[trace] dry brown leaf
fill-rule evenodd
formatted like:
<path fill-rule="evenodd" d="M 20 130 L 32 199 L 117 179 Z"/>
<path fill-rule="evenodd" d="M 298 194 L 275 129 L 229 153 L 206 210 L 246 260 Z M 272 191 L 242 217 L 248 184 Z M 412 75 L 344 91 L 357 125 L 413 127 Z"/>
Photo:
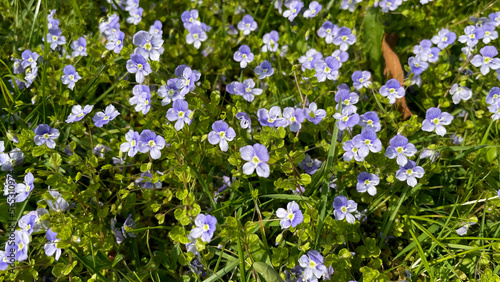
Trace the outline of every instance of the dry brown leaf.
<path fill-rule="evenodd" d="M 383 37 L 382 46 L 382 51 L 385 63 L 384 75 L 396 79 L 403 85 L 404 81 L 404 73 L 399 59 L 397 55 L 393 49 L 397 42 L 398 36 L 394 34 L 389 34 L 385 33 Z M 405 120 L 411 116 L 413 116 L 406 102 L 405 97 L 403 97 L 396 100 L 396 106 L 401 113 L 402 113 Z"/>

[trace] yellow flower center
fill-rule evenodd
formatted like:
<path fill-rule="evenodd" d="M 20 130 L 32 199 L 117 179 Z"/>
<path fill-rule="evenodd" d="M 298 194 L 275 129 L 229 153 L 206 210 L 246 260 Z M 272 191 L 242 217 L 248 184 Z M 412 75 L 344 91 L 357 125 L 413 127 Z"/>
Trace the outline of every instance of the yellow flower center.
<path fill-rule="evenodd" d="M 137 141 L 133 140 L 132 139 L 131 144 L 132 147 L 136 146 L 136 142 Z"/>
<path fill-rule="evenodd" d="M 252 162 L 257 165 L 258 163 L 259 165 L 260 161 L 258 157 L 256 156 L 255 155 L 252 159 Z"/>
<path fill-rule="evenodd" d="M 74 79 L 74 75 L 69 75 L 69 79 L 72 80 Z"/>
<path fill-rule="evenodd" d="M 403 147 L 397 147 L 396 150 L 397 153 L 403 153 L 404 150 Z"/>
<path fill-rule="evenodd" d="M 149 146 L 152 147 L 156 145 L 154 141 L 155 140 L 150 140 L 148 143 Z"/>
<path fill-rule="evenodd" d="M 137 64 L 137 68 L 140 70 L 144 69 L 143 68 L 143 65 L 141 64 Z"/>
<path fill-rule="evenodd" d="M 203 230 L 206 231 L 208 231 L 210 229 L 208 224 L 204 224 L 203 226 Z"/>
<path fill-rule="evenodd" d="M 146 43 L 144 48 L 149 51 L 150 49 L 151 51 L 152 45 L 150 43 Z"/>
<path fill-rule="evenodd" d="M 225 132 L 219 132 L 219 134 L 220 138 L 224 138 L 225 136 Z"/>
<path fill-rule="evenodd" d="M 179 111 L 178 113 L 178 117 L 181 118 L 182 118 L 186 115 L 185 114 L 183 111 Z"/>

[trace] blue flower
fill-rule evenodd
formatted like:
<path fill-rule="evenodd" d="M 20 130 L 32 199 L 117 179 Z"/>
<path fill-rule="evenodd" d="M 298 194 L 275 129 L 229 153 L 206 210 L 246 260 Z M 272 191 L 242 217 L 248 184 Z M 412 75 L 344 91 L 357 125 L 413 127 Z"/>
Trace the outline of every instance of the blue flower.
<path fill-rule="evenodd" d="M 380 179 L 377 175 L 368 173 L 366 172 L 362 172 L 358 175 L 357 180 L 358 180 L 357 185 L 357 190 L 359 193 L 363 193 L 368 192 L 369 195 L 374 196 L 376 195 L 377 191 L 376 187 L 379 183 Z"/>
<path fill-rule="evenodd" d="M 247 113 L 242 112 L 238 112 L 236 115 L 236 117 L 239 121 L 240 119 L 240 127 L 243 129 L 251 129 L 251 120 Z"/>
<path fill-rule="evenodd" d="M 352 74 L 351 78 L 353 82 L 353 85 L 356 90 L 360 90 L 362 88 L 369 88 L 372 83 L 370 82 L 371 74 L 369 71 L 356 71 Z"/>
<path fill-rule="evenodd" d="M 220 149 L 225 153 L 228 149 L 228 141 L 232 141 L 236 135 L 236 134 L 233 128 L 229 127 L 227 123 L 221 120 L 220 120 L 213 123 L 212 126 L 213 131 L 211 131 L 208 135 L 208 142 L 213 145 L 219 144 Z"/>
<path fill-rule="evenodd" d="M 10 259 L 9 261 L 8 253 L 5 252 L 0 250 L 0 270 L 3 271 L 7 269 L 10 265 Z"/>
<path fill-rule="evenodd" d="M 242 45 L 239 49 L 239 50 L 234 53 L 233 58 L 236 62 L 240 62 L 240 66 L 241 68 L 245 68 L 246 67 L 248 63 L 252 62 L 254 58 L 254 54 L 252 53 L 251 52 L 250 48 L 246 45 Z"/>
<path fill-rule="evenodd" d="M 286 210 L 282 208 L 278 208 L 276 212 L 276 216 L 281 219 L 280 221 L 280 225 L 282 229 L 287 229 L 291 227 L 295 227 L 301 223 L 303 222 L 304 218 L 299 206 L 295 201 L 294 201 L 287 203 L 287 208 Z"/>
<path fill-rule="evenodd" d="M 44 144 L 46 144 L 48 148 L 53 149 L 54 149 L 56 144 L 55 140 L 60 136 L 59 130 L 50 127 L 49 125 L 45 124 L 41 124 L 36 127 L 34 131 L 35 133 L 34 141 L 35 145 L 40 146 Z"/>
<path fill-rule="evenodd" d="M 130 237 L 136 237 L 136 235 L 132 232 L 128 232 L 136 228 L 136 224 L 130 213 L 129 215 L 125 221 L 121 228 L 115 228 L 116 223 L 116 219 L 114 218 L 111 219 L 111 229 L 115 235 L 116 240 L 118 244 L 121 244 L 127 236 Z"/>
<path fill-rule="evenodd" d="M 360 118 L 359 125 L 363 127 L 362 130 L 371 129 L 377 132 L 381 130 L 381 125 L 379 121 L 379 118 L 376 112 L 372 111 L 370 111 L 360 116 Z"/>
<path fill-rule="evenodd" d="M 137 112 L 141 112 L 145 115 L 148 113 L 151 107 L 151 95 L 149 87 L 145 85 L 137 85 L 133 87 L 133 95 L 135 95 L 128 100 L 131 105 L 135 105 L 135 109 Z"/>
<path fill-rule="evenodd" d="M 316 62 L 320 61 L 322 59 L 323 55 L 315 49 L 310 49 L 306 52 L 306 56 L 301 56 L 298 60 L 302 65 L 302 71 L 305 71 L 305 69 L 314 69 Z"/>
<path fill-rule="evenodd" d="M 264 44 L 261 49 L 262 52 L 266 52 L 268 51 L 272 52 L 276 52 L 278 48 L 279 44 L 278 43 L 279 39 L 279 35 L 278 32 L 273 30 L 270 33 L 266 33 L 263 37 L 263 42 Z"/>
<path fill-rule="evenodd" d="M 366 129 L 359 134 L 353 137 L 352 141 L 354 146 L 359 149 L 358 153 L 361 158 L 365 158 L 370 152 L 375 153 L 382 151 L 382 146 L 381 142 L 377 137 L 376 133 L 370 129 Z"/>
<path fill-rule="evenodd" d="M 406 165 L 408 161 L 407 157 L 413 157 L 417 152 L 417 150 L 413 144 L 408 142 L 408 140 L 405 136 L 397 135 L 390 140 L 390 146 L 386 148 L 385 156 L 391 159 L 396 158 L 398 165 L 402 166 Z"/>
<path fill-rule="evenodd" d="M 241 83 L 237 84 L 234 88 L 238 94 L 239 95 L 243 96 L 243 97 L 246 101 L 251 102 L 255 99 L 255 95 L 261 95 L 263 91 L 262 89 L 258 88 L 254 88 L 255 86 L 255 82 L 251 79 L 247 79 Z"/>
<path fill-rule="evenodd" d="M 456 38 L 456 33 L 452 32 L 447 29 L 441 29 L 436 36 L 432 37 L 431 41 L 435 44 L 442 50 L 444 49 L 455 42 Z"/>
<path fill-rule="evenodd" d="M 175 126 L 174 126 L 177 131 L 181 130 L 184 126 L 185 123 L 189 125 L 191 124 L 192 120 L 190 116 L 192 112 L 191 110 L 188 110 L 188 104 L 186 101 L 182 100 L 178 99 L 180 100 L 175 100 L 173 103 L 173 108 L 170 108 L 167 112 L 166 116 L 168 120 L 172 122 L 176 120 Z"/>
<path fill-rule="evenodd" d="M 352 200 L 346 200 L 348 199 L 344 196 L 338 196 L 334 198 L 333 206 L 334 210 L 334 215 L 336 220 L 343 220 L 344 218 L 348 221 L 346 222 L 353 224 L 356 220 L 354 216 L 351 214 L 357 211 L 357 204 L 356 202 Z"/>
<path fill-rule="evenodd" d="M 286 107 L 283 111 L 283 117 L 288 120 L 290 132 L 296 132 L 300 130 L 301 128 L 301 124 L 305 119 L 304 110 L 300 108 L 298 108 Z"/>
<path fill-rule="evenodd" d="M 386 84 L 381 87 L 379 91 L 381 95 L 388 98 L 389 100 L 389 104 L 393 104 L 396 102 L 396 98 L 402 98 L 405 94 L 404 86 L 403 88 L 397 79 L 390 79 Z"/>
<path fill-rule="evenodd" d="M 417 178 L 422 178 L 425 172 L 423 168 L 419 166 L 417 166 L 415 162 L 410 160 L 409 160 L 405 166 L 400 166 L 400 167 L 396 174 L 396 178 L 401 181 L 405 181 L 406 180 L 408 185 L 414 188 L 417 184 Z"/>
<path fill-rule="evenodd" d="M 337 87 L 338 91 L 335 95 L 335 101 L 338 103 L 342 100 L 342 109 L 348 109 L 352 112 L 357 112 L 357 107 L 353 104 L 355 104 L 359 101 L 359 97 L 357 93 L 353 92 L 352 91 L 351 93 L 349 88 L 346 84 L 342 84 Z M 339 109 L 340 104 L 336 104 L 336 110 L 340 110 Z"/>
<path fill-rule="evenodd" d="M 164 99 L 161 102 L 162 106 L 168 105 L 169 104 L 173 101 L 180 99 L 184 99 L 184 97 L 179 90 L 176 85 L 179 78 L 173 78 L 168 80 L 166 85 L 162 85 L 158 90 L 158 96 Z"/>
<path fill-rule="evenodd" d="M 430 40 L 426 39 L 425 39 L 421 41 L 420 44 L 414 46 L 413 48 L 413 52 L 420 61 L 421 57 L 426 57 L 426 53 L 430 52 L 430 51 L 432 47 L 432 43 Z M 425 60 L 426 59 L 422 60 L 425 61 Z"/>
<path fill-rule="evenodd" d="M 60 45 L 65 45 L 66 43 L 66 38 L 60 34 L 62 34 L 62 31 L 59 29 L 49 29 L 49 33 L 46 36 L 47 43 L 50 43 L 50 47 L 53 51 L 54 50 Z"/>
<path fill-rule="evenodd" d="M 133 36 L 133 44 L 138 47 L 133 51 L 139 54 L 145 58 L 145 59 L 149 59 L 153 61 L 159 61 L 161 55 L 164 51 L 162 45 L 164 41 L 160 35 L 154 35 L 142 30 L 138 32 Z"/>
<path fill-rule="evenodd" d="M 451 88 L 450 91 L 451 96 L 452 94 L 452 99 L 454 103 L 454 104 L 458 104 L 461 100 L 465 100 L 463 101 L 469 100 L 472 96 L 472 90 L 464 86 L 461 86 L 455 83 Z"/>
<path fill-rule="evenodd" d="M 308 174 L 312 175 L 317 172 L 317 171 L 321 166 L 322 162 L 320 160 L 316 159 L 312 159 L 310 155 L 309 154 L 305 154 L 305 156 L 304 160 L 299 163 L 299 166 Z"/>
<path fill-rule="evenodd" d="M 312 1 L 309 5 L 309 9 L 306 10 L 303 15 L 306 18 L 312 18 L 316 16 L 322 9 L 322 5 L 320 4 L 316 1 Z"/>
<path fill-rule="evenodd" d="M 492 117 L 491 117 L 493 121 L 498 120 L 500 117 L 500 101 L 490 105 L 488 108 L 488 110 L 492 113 L 493 113 Z"/>
<path fill-rule="evenodd" d="M 497 104 L 500 100 L 500 88 L 498 87 L 493 87 L 489 92 L 489 93 L 486 98 L 486 103 L 490 104 L 488 105 Z"/>
<path fill-rule="evenodd" d="M 304 114 L 307 120 L 311 122 L 316 125 L 320 123 L 326 116 L 326 111 L 322 109 L 318 109 L 316 104 L 317 103 L 313 102 L 309 104 L 309 107 L 304 109 Z"/>
<path fill-rule="evenodd" d="M 179 78 L 176 83 L 176 86 L 178 90 L 179 90 L 181 95 L 184 95 L 191 91 L 195 90 L 195 82 L 196 82 L 200 79 L 201 75 L 201 73 L 195 70 L 192 70 L 189 66 L 185 65 L 180 65 L 176 68 L 175 73 Z"/>
<path fill-rule="evenodd" d="M 140 8 L 139 6 L 139 8 L 129 11 L 129 15 L 130 15 L 126 20 L 127 23 L 130 23 L 136 25 L 141 21 L 143 12 L 143 8 Z"/>
<path fill-rule="evenodd" d="M 195 25 L 194 24 L 189 26 L 188 31 L 189 32 L 186 36 L 186 43 L 191 44 L 197 49 L 201 46 L 201 42 L 203 42 L 208 38 L 206 32 L 202 30 L 201 26 Z"/>
<path fill-rule="evenodd" d="M 484 46 L 480 51 L 481 55 L 475 55 L 471 61 L 471 64 L 475 66 L 476 67 L 480 67 L 481 73 L 484 75 L 488 74 L 490 70 L 490 68 L 494 70 L 499 69 L 500 67 L 500 59 L 498 58 L 493 58 L 498 55 L 498 53 L 497 49 L 493 46 Z"/>
<path fill-rule="evenodd" d="M 152 71 L 149 64 L 143 56 L 139 54 L 135 53 L 136 54 L 131 54 L 130 59 L 127 61 L 126 66 L 128 72 L 131 73 L 135 73 L 135 75 L 137 83 L 141 84 L 145 81 L 145 76 L 149 75 Z"/>
<path fill-rule="evenodd" d="M 322 82 L 326 80 L 326 79 L 335 81 L 336 80 L 337 80 L 339 74 L 338 70 L 340 67 L 340 63 L 336 58 L 329 56 L 330 57 L 326 57 L 324 61 L 323 60 L 319 60 L 315 65 L 316 74 L 313 76 L 317 77 L 318 82 Z"/>
<path fill-rule="evenodd" d="M 63 84 L 68 85 L 68 88 L 72 90 L 74 89 L 75 84 L 81 77 L 72 65 L 68 65 L 64 67 L 63 71 L 64 75 L 61 78 Z"/>
<path fill-rule="evenodd" d="M 157 20 L 156 20 L 152 26 L 150 28 L 149 33 L 152 35 L 159 35 L 161 36 L 163 32 L 162 31 L 162 25 L 161 21 Z"/>
<path fill-rule="evenodd" d="M 210 242 L 216 229 L 217 220 L 214 216 L 207 214 L 198 214 L 196 218 L 195 219 L 195 226 L 197 226 L 190 231 L 190 236 L 194 238 L 199 238 L 201 237 L 202 242 Z"/>
<path fill-rule="evenodd" d="M 31 69 L 27 71 L 25 75 L 26 85 L 27 88 L 30 87 L 30 86 L 36 78 L 38 69 L 37 67 L 31 67 Z"/>
<path fill-rule="evenodd" d="M 288 120 L 282 117 L 281 116 L 281 108 L 278 106 L 272 106 L 269 111 L 267 109 L 263 108 L 259 109 L 257 112 L 258 119 L 260 123 L 262 126 L 277 127 L 284 127 L 288 125 Z"/>
<path fill-rule="evenodd" d="M 493 22 L 488 22 L 483 25 L 483 28 L 485 33 L 483 39 L 482 39 L 484 44 L 488 44 L 493 40 L 497 39 L 498 37 L 498 32 L 495 30 L 496 26 Z"/>
<path fill-rule="evenodd" d="M 37 61 L 39 57 L 39 54 L 35 52 L 33 52 L 29 50 L 25 50 L 21 55 L 22 60 L 21 65 L 24 69 L 29 68 L 27 67 L 36 68 L 37 64 Z"/>
<path fill-rule="evenodd" d="M 64 199 L 60 193 L 54 190 L 49 188 L 48 192 L 55 201 L 49 200 L 51 199 L 46 199 L 47 204 L 50 208 L 52 210 L 56 212 L 60 212 L 65 211 L 70 209 L 70 206 L 68 202 Z"/>
<path fill-rule="evenodd" d="M 104 35 L 107 39 L 114 34 L 120 30 L 119 16 L 116 14 L 111 14 L 106 21 L 100 23 L 99 25 L 99 29 L 100 33 Z"/>
<path fill-rule="evenodd" d="M 382 12 L 387 13 L 390 11 L 394 11 L 395 10 L 402 4 L 402 0 L 383 0 L 378 3 L 378 4 L 382 11 Z"/>
<path fill-rule="evenodd" d="M 120 151 L 124 152 L 128 152 L 128 156 L 130 157 L 134 157 L 137 153 L 139 151 L 138 148 L 139 148 L 140 136 L 138 132 L 131 130 L 130 129 L 128 133 L 126 133 L 125 138 L 127 142 L 122 143 L 120 146 Z"/>
<path fill-rule="evenodd" d="M 14 246 L 9 245 L 9 247 L 12 247 L 16 249 L 14 251 L 15 255 L 15 259 L 18 261 L 23 261 L 27 259 L 28 259 L 28 248 L 30 240 L 29 239 L 29 233 L 24 230 L 17 230 L 15 231 L 14 232 Z M 6 245 L 6 249 L 7 253 L 11 252 L 11 248 L 7 248 L 7 244 Z"/>
<path fill-rule="evenodd" d="M 188 29 L 191 25 L 195 24 L 196 25 L 200 25 L 200 21 L 197 20 L 199 15 L 198 11 L 194 9 L 190 11 L 186 11 L 181 14 L 181 19 L 185 28 Z"/>
<path fill-rule="evenodd" d="M 349 58 L 349 54 L 347 52 L 339 50 L 336 50 L 330 55 L 335 58 L 339 61 L 339 67 L 343 66 L 342 65 L 342 63 L 346 62 Z"/>
<path fill-rule="evenodd" d="M 318 29 L 317 33 L 320 38 L 325 38 L 326 43 L 329 44 L 333 43 L 334 37 L 336 37 L 340 28 L 336 25 L 335 25 L 329 21 L 325 21 L 322 26 Z"/>
<path fill-rule="evenodd" d="M 462 236 L 466 235 L 469 228 L 471 226 L 476 224 L 476 222 L 468 222 L 470 223 L 466 223 L 460 227 L 461 228 L 456 229 L 456 233 L 460 236 Z"/>
<path fill-rule="evenodd" d="M 104 158 L 105 154 L 105 152 L 107 152 L 111 151 L 111 148 L 105 145 L 101 144 L 97 144 L 94 148 L 93 151 L 94 154 L 101 158 Z"/>
<path fill-rule="evenodd" d="M 23 60 L 16 58 L 12 58 L 13 62 L 14 60 L 13 67 L 13 73 L 16 74 L 24 73 L 25 69 L 22 64 Z M 26 65 L 30 65 L 31 67 L 31 62 L 29 61 L 25 63 L 29 63 Z M 32 62 L 34 61 L 33 58 L 31 58 Z M 16 79 L 16 83 L 18 80 L 19 79 Z M 35 65 L 36 67 L 36 63 L 35 61 Z"/>
<path fill-rule="evenodd" d="M 475 46 L 478 42 L 479 40 L 483 38 L 485 33 L 483 28 L 482 27 L 468 26 L 464 29 L 465 35 L 461 35 L 458 40 L 462 43 L 466 44 L 470 47 L 471 47 Z"/>
<path fill-rule="evenodd" d="M 80 37 L 79 39 L 72 42 L 70 46 L 73 50 L 72 55 L 72 57 L 83 56 L 87 56 L 86 48 L 87 44 L 85 37 Z"/>
<path fill-rule="evenodd" d="M 52 29 L 58 29 L 59 27 L 59 20 L 54 18 L 56 10 L 54 9 L 52 10 L 50 10 L 49 14 L 47 16 L 47 25 L 49 30 Z"/>
<path fill-rule="evenodd" d="M 359 154 L 359 149 L 353 144 L 352 140 L 348 140 L 343 143 L 343 149 L 345 152 L 343 155 L 344 162 L 345 161 L 350 161 L 354 158 L 356 161 L 360 161 L 360 162 L 364 160 L 364 157 L 361 157 Z"/>
<path fill-rule="evenodd" d="M 82 108 L 83 107 L 79 105 L 75 105 L 72 107 L 72 111 L 68 116 L 66 120 L 67 123 L 71 123 L 82 120 L 85 116 L 87 114 L 91 112 L 94 106 L 92 105 L 86 105 L 86 106 Z"/>
<path fill-rule="evenodd" d="M 496 25 L 494 26 L 499 26 L 500 24 L 500 12 L 495 12 L 490 14 L 489 13 L 489 18 L 492 24 Z"/>
<path fill-rule="evenodd" d="M 362 0 L 344 0 L 341 2 L 340 9 L 347 10 L 347 8 L 350 12 L 354 12 L 356 7 L 356 4 L 362 2 Z"/>
<path fill-rule="evenodd" d="M 446 112 L 442 112 L 439 108 L 430 107 L 426 112 L 426 119 L 423 121 L 421 129 L 428 132 L 436 131 L 436 134 L 443 136 L 446 134 L 446 130 L 443 125 L 448 125 L 453 121 L 453 116 Z"/>
<path fill-rule="evenodd" d="M 16 186 L 16 192 L 17 194 L 15 198 L 16 203 L 22 202 L 27 199 L 30 193 L 34 188 L 34 180 L 35 180 L 33 175 L 30 171 L 25 175 L 24 179 L 24 183 L 18 183 Z"/>
<path fill-rule="evenodd" d="M 44 245 L 45 254 L 48 256 L 51 256 L 55 254 L 55 259 L 57 262 L 61 255 L 62 250 L 59 248 L 57 248 L 57 244 L 59 241 L 59 239 L 57 239 L 57 233 L 52 231 L 52 229 L 48 229 L 46 233 L 46 237 L 49 242 Z"/>
<path fill-rule="evenodd" d="M 4 171 L 10 171 L 12 170 L 14 165 L 18 165 L 22 163 L 24 159 L 24 156 L 22 152 L 19 148 L 14 148 L 11 152 L 7 153 L 0 153 L 0 160 L 1 170 Z"/>
<path fill-rule="evenodd" d="M 125 35 L 126 34 L 119 30 L 112 35 L 108 37 L 108 40 L 105 46 L 106 49 L 111 51 L 111 50 L 118 54 L 120 53 L 123 47 L 123 43 Z"/>
<path fill-rule="evenodd" d="M 247 162 L 243 165 L 242 170 L 243 170 L 243 174 L 247 175 L 251 175 L 256 170 L 258 176 L 266 178 L 269 177 L 270 172 L 270 168 L 267 163 L 269 160 L 269 156 L 267 148 L 263 145 L 258 143 L 252 146 L 250 145 L 245 146 L 240 149 L 241 158 Z"/>
<path fill-rule="evenodd" d="M 137 179 L 135 180 L 135 184 L 142 188 L 147 189 L 161 188 L 162 186 L 162 184 L 160 180 L 159 180 L 155 183 L 152 182 L 153 176 L 153 174 L 149 172 L 145 172 L 140 174 L 142 175 Z"/>
<path fill-rule="evenodd" d="M 333 40 L 333 43 L 339 47 L 341 51 L 345 51 L 347 50 L 349 45 L 353 45 L 356 41 L 356 37 L 353 33 L 352 35 L 351 29 L 350 29 L 346 27 L 341 27 L 338 31 L 336 35 Z"/>
<path fill-rule="evenodd" d="M 94 123 L 97 127 L 101 127 L 106 124 L 110 121 L 117 117 L 120 113 L 116 111 L 113 105 L 108 105 L 105 110 L 104 112 L 98 112 L 94 115 L 93 119 Z"/>
<path fill-rule="evenodd" d="M 140 140 L 138 149 L 141 153 L 145 153 L 150 152 L 151 158 L 156 160 L 160 158 L 161 156 L 161 149 L 165 148 L 166 143 L 164 138 L 150 130 L 145 130 L 141 132 L 140 136 Z"/>
<path fill-rule="evenodd" d="M 266 60 L 264 60 L 259 66 L 255 67 L 254 71 L 257 76 L 258 74 L 258 78 L 260 79 L 263 79 L 270 76 L 274 73 L 274 70 L 270 62 Z"/>
<path fill-rule="evenodd" d="M 20 218 L 18 222 L 19 227 L 24 231 L 26 231 L 30 236 L 33 232 L 33 228 L 35 224 L 36 216 L 37 218 L 36 214 L 32 213 L 28 213 Z"/>
<path fill-rule="evenodd" d="M 292 0 L 294 1 L 287 1 L 285 4 L 285 6 L 289 9 L 285 11 L 284 10 L 283 15 L 284 17 L 289 19 L 289 21 L 293 21 L 303 7 L 304 6 L 303 2 L 296 0 Z"/>
<path fill-rule="evenodd" d="M 353 108 L 343 108 L 341 112 L 342 113 L 337 112 L 332 116 L 337 120 L 337 126 L 340 130 L 351 129 L 356 125 L 359 123 L 360 119 L 359 114 L 357 114 L 354 110 L 353 112 Z"/>
<path fill-rule="evenodd" d="M 328 270 L 324 264 L 324 260 L 322 255 L 316 250 L 312 250 L 307 253 L 301 256 L 298 261 L 299 265 L 295 267 L 293 271 L 297 273 L 301 280 L 299 281 L 316 281 L 328 272 Z"/>
<path fill-rule="evenodd" d="M 245 15 L 241 21 L 237 24 L 237 28 L 241 31 L 243 31 L 243 34 L 246 35 L 250 34 L 251 31 L 255 31 L 256 30 L 258 26 L 257 23 L 251 15 Z"/>

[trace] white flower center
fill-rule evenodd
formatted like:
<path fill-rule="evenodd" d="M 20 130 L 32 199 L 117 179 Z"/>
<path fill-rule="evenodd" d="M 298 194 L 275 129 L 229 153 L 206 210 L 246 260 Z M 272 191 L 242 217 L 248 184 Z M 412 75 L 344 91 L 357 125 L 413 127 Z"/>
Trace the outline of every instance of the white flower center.
<path fill-rule="evenodd" d="M 203 227 L 203 231 L 205 231 L 205 232 L 209 230 L 210 228 L 208 224 L 204 224 Z"/>

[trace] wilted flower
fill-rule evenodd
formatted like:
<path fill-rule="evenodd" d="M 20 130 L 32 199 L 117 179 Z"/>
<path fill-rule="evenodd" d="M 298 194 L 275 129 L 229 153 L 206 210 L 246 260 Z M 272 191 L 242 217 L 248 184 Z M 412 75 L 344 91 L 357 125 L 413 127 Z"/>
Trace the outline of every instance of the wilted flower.
<path fill-rule="evenodd" d="M 304 160 L 299 163 L 299 166 L 308 174 L 312 175 L 320 168 L 322 163 L 320 160 L 316 159 L 312 159 L 310 155 L 306 153 L 305 156 Z"/>
<path fill-rule="evenodd" d="M 139 178 L 135 180 L 135 184 L 142 188 L 147 189 L 161 188 L 162 186 L 162 184 L 160 180 L 159 180 L 155 183 L 152 182 L 153 178 L 153 174 L 149 172 L 143 172 Z"/>
<path fill-rule="evenodd" d="M 251 120 L 247 113 L 242 112 L 238 112 L 236 115 L 236 117 L 239 121 L 240 119 L 240 125 L 242 129 L 250 129 L 251 127 Z"/>
<path fill-rule="evenodd" d="M 463 224 L 460 228 L 456 229 L 456 233 L 460 236 L 462 236 L 466 235 L 469 228 L 471 226 L 476 224 L 476 222 L 470 222 Z"/>

